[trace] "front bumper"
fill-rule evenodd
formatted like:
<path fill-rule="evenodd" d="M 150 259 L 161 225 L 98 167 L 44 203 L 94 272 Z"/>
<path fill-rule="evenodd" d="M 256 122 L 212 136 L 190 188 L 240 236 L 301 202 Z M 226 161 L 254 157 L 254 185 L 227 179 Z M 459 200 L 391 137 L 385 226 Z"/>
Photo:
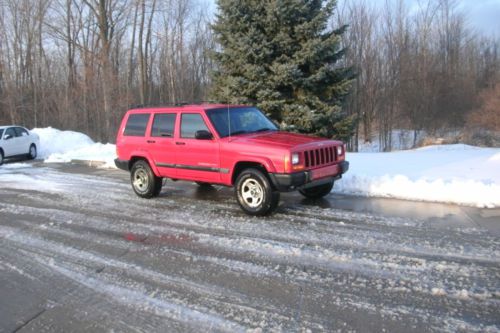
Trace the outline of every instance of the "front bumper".
<path fill-rule="evenodd" d="M 349 162 L 345 161 L 340 162 L 340 163 L 317 169 L 310 170 L 288 174 L 270 173 L 269 175 L 274 186 L 278 191 L 283 192 L 292 191 L 298 188 L 308 188 L 313 187 L 331 182 L 341 178 L 341 177 L 349 168 Z"/>
<path fill-rule="evenodd" d="M 127 160 L 121 160 L 117 158 L 117 159 L 114 160 L 115 164 L 117 167 L 118 168 L 127 171 L 129 171 L 129 161 Z"/>

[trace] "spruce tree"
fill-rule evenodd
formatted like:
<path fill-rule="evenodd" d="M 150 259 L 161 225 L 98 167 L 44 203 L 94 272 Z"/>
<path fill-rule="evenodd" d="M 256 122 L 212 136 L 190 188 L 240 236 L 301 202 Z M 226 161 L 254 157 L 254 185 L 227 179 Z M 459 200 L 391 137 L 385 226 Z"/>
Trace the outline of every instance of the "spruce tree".
<path fill-rule="evenodd" d="M 351 135 L 354 121 L 342 112 L 342 102 L 350 90 L 352 71 L 339 65 L 339 61 L 345 55 L 340 45 L 345 26 L 335 30 L 328 29 L 328 23 L 335 8 L 336 0 L 217 0 L 219 10 L 213 28 L 220 47 L 219 51 L 213 53 L 217 68 L 214 74 L 214 87 L 211 96 L 220 102 L 252 104 L 257 106 L 285 127 L 299 132 L 310 133 L 330 138 L 348 139 Z"/>

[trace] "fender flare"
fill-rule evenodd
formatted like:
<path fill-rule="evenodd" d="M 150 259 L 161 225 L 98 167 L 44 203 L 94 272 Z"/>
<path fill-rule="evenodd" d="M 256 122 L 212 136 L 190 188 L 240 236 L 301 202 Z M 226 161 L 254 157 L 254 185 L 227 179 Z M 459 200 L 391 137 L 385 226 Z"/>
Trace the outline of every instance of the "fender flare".
<path fill-rule="evenodd" d="M 261 157 L 250 156 L 246 156 L 240 160 L 236 161 L 235 162 L 232 166 L 229 179 L 233 179 L 234 173 L 236 169 L 236 166 L 240 163 L 254 163 L 262 165 L 268 173 L 272 173 L 276 172 L 276 169 L 274 165 L 271 160 L 272 159 Z"/>
<path fill-rule="evenodd" d="M 158 169 L 150 155 L 146 152 L 142 151 L 135 151 L 130 154 L 129 163 L 134 159 L 143 159 L 147 161 L 155 176 L 159 177 L 160 174 Z M 130 165 L 129 169 L 133 166 L 131 165 Z"/>

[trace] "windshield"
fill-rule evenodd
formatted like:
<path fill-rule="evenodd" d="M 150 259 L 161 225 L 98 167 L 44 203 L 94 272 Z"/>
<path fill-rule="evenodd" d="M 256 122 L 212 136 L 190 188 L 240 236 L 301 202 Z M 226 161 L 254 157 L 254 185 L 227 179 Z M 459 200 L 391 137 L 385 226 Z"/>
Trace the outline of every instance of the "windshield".
<path fill-rule="evenodd" d="M 254 107 L 242 107 L 240 108 L 230 108 L 228 112 L 228 108 L 207 110 L 206 112 L 210 120 L 219 134 L 221 138 L 233 135 L 248 133 L 252 133 L 264 131 L 276 131 L 277 127 L 258 109 Z"/>
<path fill-rule="evenodd" d="M 1 140 L 3 135 L 4 129 L 0 129 L 0 140 Z"/>

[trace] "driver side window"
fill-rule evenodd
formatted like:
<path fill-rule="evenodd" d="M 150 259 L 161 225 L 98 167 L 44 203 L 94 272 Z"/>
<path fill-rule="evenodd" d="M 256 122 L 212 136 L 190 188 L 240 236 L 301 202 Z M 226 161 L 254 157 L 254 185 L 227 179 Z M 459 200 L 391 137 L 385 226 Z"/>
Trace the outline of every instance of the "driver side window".
<path fill-rule="evenodd" d="M 5 133 L 5 135 L 4 140 L 9 134 L 11 138 L 17 137 L 16 136 L 16 134 L 14 128 L 8 128 Z"/>
<path fill-rule="evenodd" d="M 204 130 L 210 132 L 203 119 L 201 115 L 195 113 L 191 114 L 187 113 L 183 113 L 181 120 L 181 138 L 195 138 L 196 131 Z"/>

